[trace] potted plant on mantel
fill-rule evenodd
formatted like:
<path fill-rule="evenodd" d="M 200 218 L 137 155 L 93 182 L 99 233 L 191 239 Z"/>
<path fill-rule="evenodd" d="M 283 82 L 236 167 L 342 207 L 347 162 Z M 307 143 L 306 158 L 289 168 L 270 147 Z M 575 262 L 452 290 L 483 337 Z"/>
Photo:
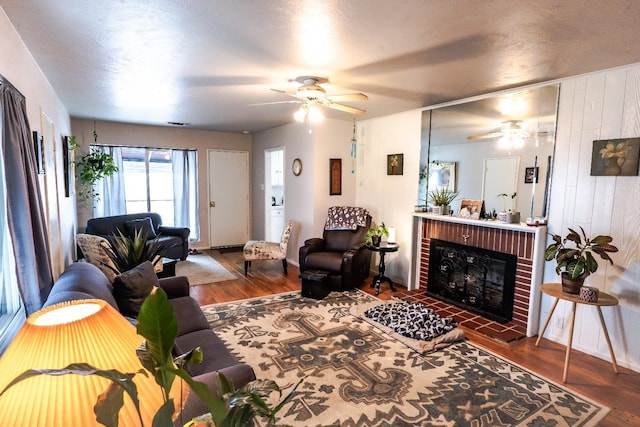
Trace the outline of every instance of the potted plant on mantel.
<path fill-rule="evenodd" d="M 433 190 L 428 193 L 428 201 L 433 204 L 433 208 L 432 213 L 437 214 L 446 215 L 450 213 L 450 205 L 452 201 L 456 199 L 459 194 L 459 191 L 455 192 L 444 188 Z"/>
<path fill-rule="evenodd" d="M 599 235 L 591 239 L 586 236 L 584 229 L 580 227 L 581 234 L 570 228 L 568 233 L 564 238 L 556 234 L 552 235 L 553 242 L 545 250 L 545 261 L 556 260 L 556 273 L 561 275 L 563 293 L 578 294 L 586 278 L 592 273 L 597 272 L 598 264 L 592 253 L 598 254 L 600 258 L 614 264 L 608 253 L 618 252 L 618 248 L 611 244 L 613 237 L 605 235 Z"/>

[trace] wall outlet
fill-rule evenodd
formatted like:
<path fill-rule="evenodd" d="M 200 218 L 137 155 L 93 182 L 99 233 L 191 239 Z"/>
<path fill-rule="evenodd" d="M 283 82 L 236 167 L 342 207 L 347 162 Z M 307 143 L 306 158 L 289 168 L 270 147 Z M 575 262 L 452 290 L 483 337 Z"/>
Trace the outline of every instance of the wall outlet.
<path fill-rule="evenodd" d="M 553 326 L 556 328 L 562 328 L 563 326 L 564 321 L 564 317 L 559 315 L 553 317 Z"/>

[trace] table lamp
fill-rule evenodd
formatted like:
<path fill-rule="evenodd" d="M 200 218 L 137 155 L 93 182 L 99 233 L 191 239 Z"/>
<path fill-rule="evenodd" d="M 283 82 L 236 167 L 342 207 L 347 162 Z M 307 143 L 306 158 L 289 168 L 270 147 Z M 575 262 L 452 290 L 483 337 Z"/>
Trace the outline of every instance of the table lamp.
<path fill-rule="evenodd" d="M 86 363 L 100 369 L 114 369 L 124 373 L 133 373 L 143 369 L 135 351 L 144 339 L 136 333 L 135 328 L 105 301 L 96 299 L 60 303 L 43 309 L 30 316 L 0 359 L 0 391 L 4 389 L 13 379 L 29 369 L 57 369 L 65 367 L 72 363 Z M 58 376 L 41 375 L 27 379 L 13 386 L 0 397 L 0 426 L 100 426 L 93 411 L 98 396 L 106 390 L 112 381 L 93 375 L 84 376 L 73 374 Z M 162 391 L 151 375 L 139 374 L 133 378 L 137 388 L 142 420 L 145 426 L 151 426 L 153 417 L 163 403 Z M 140 426 L 140 418 L 131 399 L 124 393 L 124 404 L 119 413 L 119 426 Z M 171 394 L 176 403 L 186 400 L 186 396 L 180 399 L 181 380 L 176 379 Z"/>

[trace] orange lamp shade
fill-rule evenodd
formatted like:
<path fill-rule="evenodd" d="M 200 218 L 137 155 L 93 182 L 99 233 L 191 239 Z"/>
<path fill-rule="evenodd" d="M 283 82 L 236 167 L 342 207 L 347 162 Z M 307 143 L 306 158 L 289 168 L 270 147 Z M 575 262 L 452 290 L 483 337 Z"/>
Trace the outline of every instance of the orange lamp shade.
<path fill-rule="evenodd" d="M 135 352 L 144 339 L 136 333 L 135 328 L 105 301 L 98 299 L 66 302 L 48 307 L 31 315 L 0 359 L 0 392 L 14 379 L 29 369 L 61 369 L 73 363 L 86 363 L 98 369 L 113 369 L 125 373 L 135 373 L 143 368 Z M 83 376 L 73 374 L 58 376 L 41 375 L 27 379 L 13 386 L 0 397 L 0 426 L 100 426 L 93 411 L 98 396 L 106 390 L 112 381 L 93 375 Z M 143 424 L 150 427 L 155 413 L 163 403 L 162 391 L 151 375 L 137 374 L 133 377 L 137 387 Z M 131 399 L 125 392 L 123 406 L 119 413 L 119 426 L 140 426 L 140 418 Z M 171 394 L 176 397 L 173 402 L 180 402 L 180 382 L 177 378 Z"/>

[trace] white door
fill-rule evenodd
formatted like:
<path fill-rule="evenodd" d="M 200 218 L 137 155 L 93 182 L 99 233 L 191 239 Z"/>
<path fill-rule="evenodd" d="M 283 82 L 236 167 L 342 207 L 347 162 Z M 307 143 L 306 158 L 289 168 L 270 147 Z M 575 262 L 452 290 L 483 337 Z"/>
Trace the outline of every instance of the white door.
<path fill-rule="evenodd" d="M 208 155 L 209 195 L 209 237 L 210 247 L 233 246 L 242 245 L 249 240 L 249 152 L 243 151 L 209 150 Z"/>

